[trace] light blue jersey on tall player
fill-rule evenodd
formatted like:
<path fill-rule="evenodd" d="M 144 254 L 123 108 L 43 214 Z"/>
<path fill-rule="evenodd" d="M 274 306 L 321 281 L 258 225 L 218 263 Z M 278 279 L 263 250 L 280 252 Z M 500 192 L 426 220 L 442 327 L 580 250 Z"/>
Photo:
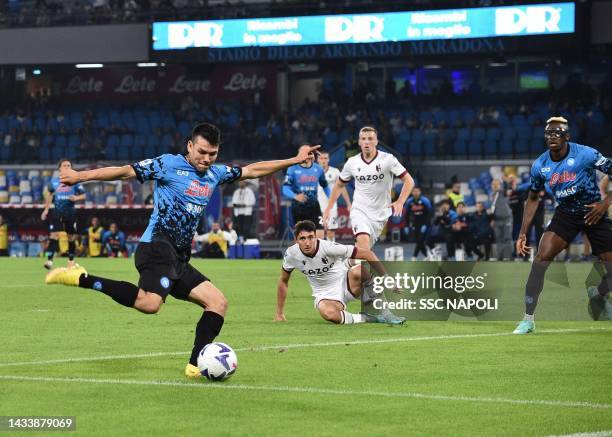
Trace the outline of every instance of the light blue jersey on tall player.
<path fill-rule="evenodd" d="M 304 167 L 298 164 L 292 166 L 288 168 L 283 186 L 282 192 L 284 196 L 290 199 L 294 199 L 295 195 L 302 193 L 306 195 L 307 199 L 303 206 L 318 205 L 318 185 L 322 186 L 328 198 L 330 194 L 329 189 L 323 168 L 318 163 L 314 163 L 309 167 Z"/>
<path fill-rule="evenodd" d="M 63 217 L 73 217 L 76 215 L 75 202 L 69 199 L 70 197 L 86 193 L 81 184 L 77 184 L 70 186 L 62 184 L 58 177 L 52 178 L 47 187 L 48 191 L 54 196 L 53 201 L 55 209 L 53 214 Z"/>
<path fill-rule="evenodd" d="M 179 249 L 184 250 L 190 248 L 196 228 L 215 189 L 219 185 L 233 182 L 241 177 L 242 171 L 240 167 L 230 167 L 223 165 L 213 165 L 204 173 L 198 173 L 183 155 L 164 154 L 156 158 L 143 160 L 132 165 L 139 181 L 154 180 L 154 211 L 150 218 L 148 226 L 141 238 L 140 242 L 148 242 L 160 240 L 169 241 Z"/>
<path fill-rule="evenodd" d="M 603 156 L 596 150 L 590 147 L 574 143 L 568 142 L 568 154 L 560 161 L 553 161 L 550 156 L 550 152 L 546 151 L 536 159 L 531 168 L 531 191 L 540 191 L 547 187 L 557 201 L 560 210 L 570 214 L 583 215 L 591 210 L 585 206 L 601 200 L 600 192 L 597 184 L 596 169 L 610 175 L 612 171 L 612 160 Z"/>

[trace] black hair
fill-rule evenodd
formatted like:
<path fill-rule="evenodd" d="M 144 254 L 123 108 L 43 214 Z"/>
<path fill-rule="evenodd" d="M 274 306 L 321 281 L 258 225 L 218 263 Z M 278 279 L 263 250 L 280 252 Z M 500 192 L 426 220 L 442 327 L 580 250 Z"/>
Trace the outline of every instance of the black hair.
<path fill-rule="evenodd" d="M 458 206 L 463 205 L 465 208 L 466 204 L 462 201 L 459 201 L 456 206 L 456 207 L 460 207 Z"/>
<path fill-rule="evenodd" d="M 309 220 L 304 220 L 296 223 L 295 226 L 294 230 L 296 238 L 300 233 L 301 232 L 316 232 L 316 228 L 315 223 Z"/>
<path fill-rule="evenodd" d="M 65 162 L 72 162 L 67 158 L 61 158 L 58 162 L 57 169 L 61 168 L 62 163 Z"/>
<path fill-rule="evenodd" d="M 211 145 L 215 146 L 219 146 L 221 142 L 221 134 L 219 129 L 215 126 L 209 123 L 204 122 L 196 124 L 192 131 L 191 139 L 194 143 L 198 136 L 203 138 L 208 141 Z"/>

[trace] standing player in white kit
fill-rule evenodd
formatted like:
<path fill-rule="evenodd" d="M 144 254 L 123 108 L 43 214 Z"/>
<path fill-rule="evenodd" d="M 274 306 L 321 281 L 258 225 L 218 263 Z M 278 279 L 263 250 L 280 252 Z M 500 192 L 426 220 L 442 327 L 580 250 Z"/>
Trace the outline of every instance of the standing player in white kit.
<path fill-rule="evenodd" d="M 331 192 L 328 205 L 323 213 L 323 221 L 324 225 L 328 222 L 332 208 L 346 184 L 353 178 L 355 179 L 355 188 L 350 216 L 353 232 L 355 236 L 356 244 L 359 248 L 370 249 L 378 239 L 390 215 L 401 216 L 403 211 L 403 207 L 414 186 L 414 180 L 402 164 L 392 154 L 377 150 L 378 141 L 376 128 L 366 126 L 361 129 L 359 135 L 359 145 L 361 149 L 361 154 L 349 158 L 345 164 Z M 404 181 L 399 197 L 395 202 L 391 202 L 391 192 L 395 176 Z"/>

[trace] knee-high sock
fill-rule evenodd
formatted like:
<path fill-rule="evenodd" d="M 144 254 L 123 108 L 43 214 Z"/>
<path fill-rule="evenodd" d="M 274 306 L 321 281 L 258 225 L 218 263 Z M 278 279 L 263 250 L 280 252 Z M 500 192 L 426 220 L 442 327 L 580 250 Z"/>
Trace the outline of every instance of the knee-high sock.
<path fill-rule="evenodd" d="M 543 288 L 545 274 L 550 262 L 546 261 L 539 261 L 541 262 L 534 261 L 529 275 L 525 290 L 525 314 L 529 315 L 533 315 L 538 301 L 539 296 Z"/>
<path fill-rule="evenodd" d="M 189 363 L 197 367 L 197 359 L 200 352 L 204 346 L 212 342 L 219 334 L 224 322 L 224 317 L 217 313 L 210 311 L 205 311 L 196 326 L 196 328 L 194 344 L 189 362 Z"/>
<path fill-rule="evenodd" d="M 92 289 L 103 293 L 109 296 L 118 303 L 127 307 L 134 307 L 135 302 L 137 297 L 139 288 L 135 285 L 124 281 L 118 281 L 90 275 L 82 274 L 79 279 L 79 287 Z"/>
<path fill-rule="evenodd" d="M 53 258 L 55 253 L 59 248 L 58 240 L 56 239 L 51 239 L 50 237 L 49 242 L 47 249 L 47 257 L 50 262 Z"/>
<path fill-rule="evenodd" d="M 76 245 L 75 241 L 69 241 L 68 246 L 68 256 L 70 261 L 74 260 Z"/>

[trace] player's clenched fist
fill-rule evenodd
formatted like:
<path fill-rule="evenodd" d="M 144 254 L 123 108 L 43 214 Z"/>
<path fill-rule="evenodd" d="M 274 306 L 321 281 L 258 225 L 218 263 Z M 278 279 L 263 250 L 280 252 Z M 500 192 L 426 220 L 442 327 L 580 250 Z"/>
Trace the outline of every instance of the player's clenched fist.
<path fill-rule="evenodd" d="M 60 172 L 60 182 L 66 185 L 73 185 L 79 182 L 79 172 L 72 169 L 62 169 Z"/>

